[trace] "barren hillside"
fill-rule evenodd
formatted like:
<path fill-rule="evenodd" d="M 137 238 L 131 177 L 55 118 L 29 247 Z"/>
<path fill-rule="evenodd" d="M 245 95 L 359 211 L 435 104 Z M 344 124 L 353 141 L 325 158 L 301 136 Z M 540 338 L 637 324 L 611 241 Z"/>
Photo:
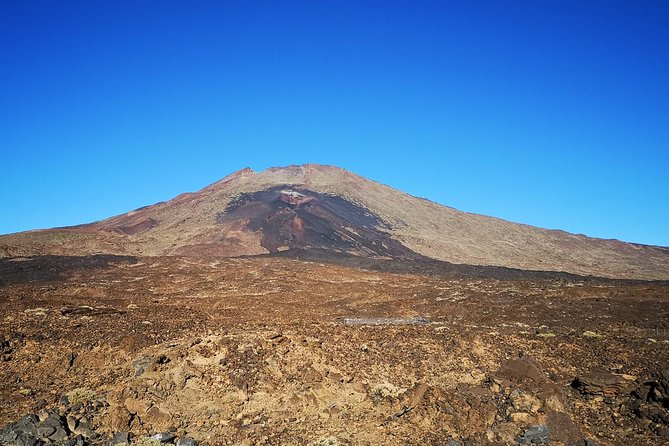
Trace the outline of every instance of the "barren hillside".
<path fill-rule="evenodd" d="M 255 255 L 294 249 L 321 249 L 369 257 L 414 258 L 430 258 L 459 264 L 499 266 L 529 270 L 556 271 L 616 278 L 669 279 L 669 249 L 587 237 L 556 230 L 548 230 L 461 211 L 410 195 L 336 167 L 308 164 L 255 172 L 247 167 L 197 192 L 182 194 L 171 200 L 136 210 L 95 223 L 74 227 L 14 234 L 0 237 L 0 256 L 13 256 L 53 254 L 82 255 L 98 253 L 144 255 L 228 256 Z"/>

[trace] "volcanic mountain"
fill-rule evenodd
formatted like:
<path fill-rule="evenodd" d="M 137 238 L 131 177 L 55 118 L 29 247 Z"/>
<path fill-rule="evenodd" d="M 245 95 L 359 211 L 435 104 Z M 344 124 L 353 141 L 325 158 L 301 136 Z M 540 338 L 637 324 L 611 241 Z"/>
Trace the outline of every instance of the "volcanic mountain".
<path fill-rule="evenodd" d="M 514 223 L 491 217 L 464 212 L 410 195 L 336 167 L 312 164 L 266 169 L 258 173 L 246 167 L 197 192 L 182 194 L 168 201 L 145 207 L 98 222 L 71 227 L 24 232 L 0 237 L 0 256 L 119 254 L 132 255 L 222 256 L 226 257 L 314 251 L 336 255 L 352 255 L 362 257 L 419 260 L 431 259 L 458 264 L 496 266 L 526 270 L 555 271 L 615 278 L 648 279 L 669 279 L 669 248 L 649 246 L 594 238 Z"/>

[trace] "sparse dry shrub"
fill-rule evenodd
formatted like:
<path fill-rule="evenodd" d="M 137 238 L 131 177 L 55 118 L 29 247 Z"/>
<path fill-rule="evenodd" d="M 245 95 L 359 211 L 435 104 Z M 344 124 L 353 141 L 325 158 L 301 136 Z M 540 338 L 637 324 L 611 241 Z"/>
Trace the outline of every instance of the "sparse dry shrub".
<path fill-rule="evenodd" d="M 65 394 L 71 404 L 76 404 L 80 403 L 84 404 L 90 402 L 94 400 L 96 396 L 94 392 L 90 389 L 86 388 L 76 388 Z"/>
<path fill-rule="evenodd" d="M 370 390 L 370 393 L 373 399 L 378 400 L 389 398 L 397 398 L 406 392 L 406 389 L 399 387 L 387 382 L 374 385 Z"/>
<path fill-rule="evenodd" d="M 322 437 L 316 440 L 311 444 L 314 446 L 336 446 L 340 445 L 336 437 L 332 436 L 327 436 L 329 437 Z"/>

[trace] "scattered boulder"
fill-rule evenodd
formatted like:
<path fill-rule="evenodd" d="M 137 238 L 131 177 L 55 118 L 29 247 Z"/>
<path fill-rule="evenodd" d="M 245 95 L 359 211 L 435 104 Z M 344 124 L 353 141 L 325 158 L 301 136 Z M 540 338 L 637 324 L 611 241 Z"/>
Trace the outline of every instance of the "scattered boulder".
<path fill-rule="evenodd" d="M 546 379 L 542 370 L 538 363 L 531 357 L 524 355 L 516 359 L 511 360 L 502 365 L 498 373 L 499 377 L 506 379 L 516 384 L 523 383 L 530 381 L 536 383 L 542 382 Z"/>
<path fill-rule="evenodd" d="M 56 443 L 62 443 L 69 438 L 70 433 L 65 421 L 56 411 L 53 410 L 44 412 L 42 418 L 34 414 L 27 415 L 17 422 L 8 426 L 0 432 L 0 444 L 13 444 L 22 446 L 31 445 L 29 446 Z"/>
<path fill-rule="evenodd" d="M 176 442 L 176 446 L 198 446 L 198 442 L 192 438 L 187 436 L 179 438 Z"/>
<path fill-rule="evenodd" d="M 150 439 L 159 441 L 161 443 L 168 443 L 173 441 L 176 437 L 176 435 L 172 432 L 162 432 L 151 436 Z"/>
<path fill-rule="evenodd" d="M 631 393 L 633 400 L 631 404 L 632 413 L 641 419 L 648 420 L 659 425 L 655 433 L 661 437 L 669 439 L 669 373 L 662 371 L 652 379 L 647 379 L 641 384 L 636 387 Z"/>
<path fill-rule="evenodd" d="M 585 395 L 609 397 L 615 397 L 623 393 L 630 388 L 630 383 L 621 376 L 605 372 L 596 372 L 576 377 L 572 383 L 572 387 L 576 389 L 580 392 Z"/>
<path fill-rule="evenodd" d="M 76 435 L 76 436 L 63 443 L 64 446 L 85 446 L 88 444 L 87 443 L 85 439 L 82 435 Z"/>
<path fill-rule="evenodd" d="M 656 378 L 646 380 L 640 385 L 635 388 L 632 393 L 636 398 L 640 399 L 644 402 L 654 402 L 664 406 L 664 407 L 669 408 L 669 372 L 660 372 Z"/>

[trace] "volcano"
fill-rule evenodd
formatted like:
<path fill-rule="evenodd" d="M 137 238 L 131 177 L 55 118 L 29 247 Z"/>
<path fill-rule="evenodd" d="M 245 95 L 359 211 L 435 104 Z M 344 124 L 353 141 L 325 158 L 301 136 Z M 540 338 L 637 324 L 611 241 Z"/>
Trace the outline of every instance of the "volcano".
<path fill-rule="evenodd" d="M 551 271 L 612 278 L 641 279 L 669 279 L 669 249 L 590 237 L 514 223 L 491 217 L 464 212 L 413 196 L 333 166 L 308 164 L 300 166 L 270 168 L 258 173 L 246 167 L 195 193 L 185 193 L 172 199 L 93 223 L 70 227 L 24 232 L 0 237 L 0 256 L 73 255 L 108 254 L 150 256 L 159 255 L 229 257 L 316 251 L 323 254 L 389 259 L 429 259 L 457 264 L 504 267 L 524 270 Z"/>
<path fill-rule="evenodd" d="M 63 445 L 158 444 L 190 446 L 247 445 L 498 445 L 549 444 L 558 446 L 631 444 L 641 446 L 666 445 L 669 438 L 669 250 L 548 230 L 464 212 L 410 195 L 336 167 L 309 164 L 262 170 L 243 169 L 201 190 L 93 223 L 0 236 L 0 425 L 0 445 Z"/>

